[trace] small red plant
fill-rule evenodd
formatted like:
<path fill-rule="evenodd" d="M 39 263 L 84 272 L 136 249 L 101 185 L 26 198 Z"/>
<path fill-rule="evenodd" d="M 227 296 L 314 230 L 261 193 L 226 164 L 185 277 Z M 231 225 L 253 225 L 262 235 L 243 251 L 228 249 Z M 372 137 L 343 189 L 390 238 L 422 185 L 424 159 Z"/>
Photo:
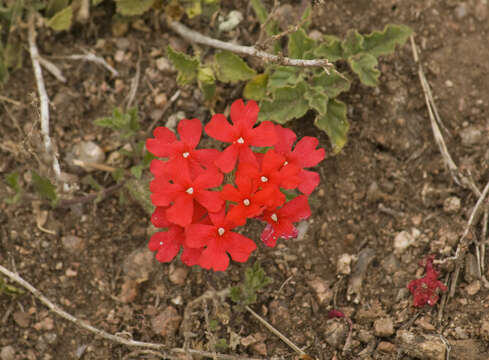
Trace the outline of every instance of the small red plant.
<path fill-rule="evenodd" d="M 316 165 L 326 156 L 323 148 L 317 148 L 319 141 L 313 137 L 304 137 L 294 145 L 296 137 L 293 131 L 267 121 L 255 126 L 259 111 L 258 105 L 252 100 L 245 104 L 241 99 L 232 103 L 230 114 L 232 124 L 221 114 L 215 114 L 205 128 L 207 135 L 230 145 L 221 152 L 215 149 L 197 149 L 204 128 L 198 119 L 184 119 L 178 124 L 177 135 L 165 127 L 158 127 L 153 131 L 154 138 L 147 139 L 146 146 L 149 152 L 161 158 L 151 161 L 150 170 L 155 177 L 150 184 L 151 199 L 156 208 L 151 218 L 153 225 L 166 230 L 153 234 L 149 243 L 149 249 L 156 252 L 156 259 L 161 262 L 171 262 L 183 248 L 181 259 L 188 266 L 196 265 L 216 271 L 225 271 L 229 264 L 229 256 L 236 262 L 246 262 L 257 245 L 250 239 L 234 231 L 236 227 L 245 225 L 249 218 L 259 219 L 267 223 L 260 239 L 269 247 L 274 247 L 278 238 L 296 237 L 298 232 L 293 223 L 309 217 L 311 213 L 307 198 L 319 183 L 319 174 L 305 169 Z M 297 189 L 304 194 L 288 201 L 281 189 Z M 231 174 L 235 182 L 223 184 L 224 174 Z M 266 153 L 256 151 L 256 147 L 266 147 Z"/>
<path fill-rule="evenodd" d="M 442 282 L 438 280 L 439 272 L 436 271 L 433 266 L 434 255 L 431 255 L 426 258 L 425 265 L 426 274 L 422 278 L 410 281 L 407 287 L 413 296 L 413 305 L 416 307 L 421 307 L 427 304 L 433 307 L 437 302 L 439 297 L 437 291 L 438 287 L 442 291 L 447 291 L 447 287 Z"/>

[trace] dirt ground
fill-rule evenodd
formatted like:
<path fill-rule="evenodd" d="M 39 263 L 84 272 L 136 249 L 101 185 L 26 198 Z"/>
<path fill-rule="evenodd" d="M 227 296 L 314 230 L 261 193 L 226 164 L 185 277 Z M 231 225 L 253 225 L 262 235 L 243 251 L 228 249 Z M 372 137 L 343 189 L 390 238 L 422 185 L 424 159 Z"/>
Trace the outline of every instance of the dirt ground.
<path fill-rule="evenodd" d="M 477 198 L 471 191 L 456 184 L 445 167 L 434 138 L 409 42 L 392 55 L 380 59 L 380 86 L 374 90 L 356 82 L 343 100 L 349 105 L 350 139 L 341 153 L 333 157 L 327 137 L 315 129 L 309 116 L 290 124 L 299 135 L 317 136 L 329 155 L 317 168 L 321 175 L 321 186 L 311 197 L 312 217 L 300 226 L 302 234 L 271 249 L 259 244 L 248 264 L 233 263 L 225 274 L 184 267 L 178 260 L 170 264 L 158 264 L 146 248 L 152 230 L 148 216 L 136 201 L 119 202 L 118 192 L 101 201 L 54 209 L 30 200 L 18 205 L 0 204 L 0 264 L 16 272 L 66 311 L 105 331 L 136 340 L 161 343 L 170 348 L 184 346 L 184 337 L 179 328 L 188 304 L 209 290 L 221 290 L 240 283 L 246 268 L 258 260 L 272 282 L 261 293 L 252 308 L 309 355 L 318 359 L 489 359 L 489 290 L 471 266 L 478 253 L 471 243 L 454 296 L 433 307 L 413 308 L 407 282 L 424 274 L 419 262 L 431 253 L 441 259 L 454 254 Z M 54 61 L 68 78 L 64 84 L 44 71 L 47 90 L 51 100 L 51 132 L 61 158 L 61 168 L 81 184 L 76 196 L 88 194 L 92 188 L 80 182 L 88 173 L 68 165 L 66 158 L 76 143 L 91 140 L 103 147 L 109 160 L 117 165 L 117 138 L 92 124 L 96 118 L 108 115 L 115 106 L 125 106 L 130 85 L 139 65 L 141 77 L 134 104 L 138 106 L 143 131 L 156 119 L 160 125 L 177 112 L 206 121 L 211 118 L 195 87 L 184 87 L 178 100 L 163 114 L 162 107 L 179 88 L 173 72 L 158 65 L 168 43 L 182 50 L 192 46 L 170 31 L 158 16 L 145 15 L 144 26 L 131 26 L 118 37 L 112 36 L 110 20 L 112 8 L 104 5 L 94 12 L 91 23 L 59 34 L 40 29 L 38 42 L 41 54 Z M 407 24 L 414 29 L 422 63 L 446 130 L 443 134 L 449 151 L 458 167 L 482 190 L 487 183 L 489 159 L 487 110 L 489 94 L 488 4 L 486 0 L 448 1 L 388 0 L 324 1 L 316 8 L 311 29 L 342 37 L 351 27 L 365 33 L 383 28 L 388 23 Z M 157 355 L 101 339 L 52 313 L 29 293 L 14 298 L 0 294 L 0 359 L 158 359 Z M 298 355 L 248 313 L 240 311 L 229 299 L 211 299 L 192 306 L 187 324 L 192 331 L 186 342 L 190 348 L 234 355 L 238 358 L 293 359 Z M 36 85 L 29 57 L 0 92 L 20 105 L 0 100 L 0 175 L 16 171 L 28 187 L 30 169 L 39 169 L 39 115 Z M 251 7 L 245 2 L 222 1 L 223 14 L 237 8 L 246 16 L 238 31 L 218 36 L 200 19 L 186 24 L 208 35 L 252 45 L 260 30 Z M 115 79 L 106 69 L 93 63 L 58 59 L 54 56 L 80 54 L 85 48 L 105 57 L 121 74 Z M 240 88 L 221 87 L 217 112 L 240 95 Z M 328 319 L 328 311 L 337 308 L 352 319 L 353 329 L 348 349 L 343 351 L 348 332 L 346 319 Z M 107 173 L 97 170 L 90 174 L 106 189 L 115 183 Z M 441 267 L 441 280 L 448 284 L 454 267 Z M 395 251 L 394 245 L 399 236 L 407 238 L 411 245 Z M 259 240 L 260 227 L 253 222 L 246 232 Z M 475 241 L 483 241 L 479 225 L 468 235 Z M 39 228 L 38 219 L 47 213 L 47 219 Z M 201 48 L 210 55 L 215 50 Z M 485 257 L 486 278 L 489 261 Z"/>

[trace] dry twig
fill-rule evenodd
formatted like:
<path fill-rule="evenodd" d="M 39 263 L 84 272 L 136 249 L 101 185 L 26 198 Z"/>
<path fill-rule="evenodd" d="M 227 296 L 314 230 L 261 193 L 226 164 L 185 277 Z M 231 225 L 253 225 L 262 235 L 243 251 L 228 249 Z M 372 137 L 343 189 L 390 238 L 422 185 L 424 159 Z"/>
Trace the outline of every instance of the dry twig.
<path fill-rule="evenodd" d="M 36 32 L 34 23 L 35 19 L 35 14 L 33 12 L 29 14 L 28 25 L 28 33 L 29 51 L 31 59 L 39 95 L 40 102 L 41 132 L 45 149 L 48 155 L 52 160 L 52 166 L 57 181 L 62 183 L 60 165 L 54 150 L 53 145 L 49 133 L 50 133 L 49 124 L 50 119 L 49 110 L 49 99 L 46 90 L 39 60 L 40 56 L 36 43 Z"/>
<path fill-rule="evenodd" d="M 312 60 L 296 59 L 275 55 L 259 50 L 255 47 L 238 45 L 222 41 L 205 36 L 193 30 L 178 22 L 169 20 L 168 25 L 171 29 L 190 42 L 194 42 L 235 53 L 257 57 L 266 62 L 275 63 L 287 66 L 306 67 L 321 67 L 326 70 L 329 67 L 335 66 L 327 60 L 329 59 L 316 59 Z"/>
<path fill-rule="evenodd" d="M 137 341 L 114 335 L 99 329 L 85 322 L 66 312 L 47 298 L 37 289 L 17 274 L 12 272 L 0 265 L 0 272 L 6 276 L 11 280 L 25 288 L 31 293 L 40 301 L 52 311 L 59 316 L 92 333 L 107 340 L 130 347 L 136 347 L 157 350 L 163 359 L 174 359 L 178 358 L 174 354 L 184 354 L 208 357 L 215 357 L 220 360 L 262 360 L 264 359 L 250 358 L 224 354 L 214 353 L 192 349 L 186 349 L 178 348 L 166 349 L 165 345 L 161 344 Z"/>
<path fill-rule="evenodd" d="M 87 51 L 85 51 L 85 54 L 76 55 L 62 56 L 56 56 L 56 58 L 66 59 L 77 60 L 81 60 L 93 62 L 100 65 L 104 66 L 107 70 L 111 72 L 114 77 L 118 77 L 119 75 L 118 71 L 107 62 L 104 58 Z"/>

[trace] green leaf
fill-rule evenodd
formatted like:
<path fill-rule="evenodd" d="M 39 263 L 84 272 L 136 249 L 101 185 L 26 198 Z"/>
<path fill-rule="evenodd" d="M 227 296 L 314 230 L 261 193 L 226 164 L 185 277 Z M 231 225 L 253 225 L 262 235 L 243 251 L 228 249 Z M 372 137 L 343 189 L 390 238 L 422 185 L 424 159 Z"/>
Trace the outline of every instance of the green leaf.
<path fill-rule="evenodd" d="M 216 74 L 218 79 L 223 82 L 227 82 L 234 83 L 239 81 L 248 80 L 255 76 L 256 72 L 246 64 L 246 62 L 240 57 L 228 51 L 223 51 L 215 54 L 216 66 Z"/>
<path fill-rule="evenodd" d="M 168 57 L 178 71 L 177 82 L 182 85 L 189 84 L 193 82 L 197 78 L 199 65 L 199 61 L 198 59 L 179 52 L 172 49 L 171 46 L 168 46 Z"/>
<path fill-rule="evenodd" d="M 116 183 L 120 183 L 124 178 L 124 169 L 120 168 L 117 168 L 116 170 L 111 173 L 111 174 L 113 178 L 116 182 Z"/>
<path fill-rule="evenodd" d="M 290 58 L 303 59 L 312 59 L 313 57 L 311 53 L 315 46 L 315 41 L 308 37 L 302 28 L 294 32 L 289 35 L 288 48 L 288 54 Z"/>
<path fill-rule="evenodd" d="M 22 67 L 23 53 L 23 44 L 21 41 L 17 41 L 10 37 L 8 42 L 5 48 L 4 57 L 5 64 L 7 68 L 13 68 L 17 69 Z"/>
<path fill-rule="evenodd" d="M 268 74 L 264 73 L 265 74 L 259 74 L 255 76 L 250 80 L 247 83 L 243 91 L 244 98 L 248 99 L 252 99 L 258 101 L 265 97 L 266 93 L 268 78 Z"/>
<path fill-rule="evenodd" d="M 364 51 L 364 37 L 360 34 L 359 34 L 357 30 L 349 30 L 345 38 L 341 44 L 343 50 L 343 54 L 344 58 L 348 58 L 350 56 L 358 53 Z"/>
<path fill-rule="evenodd" d="M 31 170 L 32 178 L 32 183 L 34 188 L 36 192 L 38 192 L 40 196 L 48 200 L 50 200 L 53 207 L 57 204 L 57 197 L 56 188 L 48 179 L 37 174 L 35 171 Z"/>
<path fill-rule="evenodd" d="M 47 17 L 51 17 L 55 14 L 66 8 L 69 4 L 69 0 L 49 0 L 47 6 L 46 11 L 46 15 Z"/>
<path fill-rule="evenodd" d="M 274 35 L 278 33 L 278 25 L 276 21 L 272 19 L 271 19 L 267 22 L 269 14 L 262 2 L 261 0 L 251 0 L 250 2 L 257 17 L 259 22 L 262 24 L 266 23 L 265 28 L 266 33 L 270 36 Z"/>
<path fill-rule="evenodd" d="M 294 118 L 300 118 L 306 113 L 309 108 L 308 103 L 304 96 L 306 88 L 305 82 L 301 81 L 294 87 L 289 86 L 277 89 L 273 92 L 273 99 L 263 99 L 261 103 L 259 117 L 259 121 L 271 120 L 276 122 L 282 124 Z"/>
<path fill-rule="evenodd" d="M 142 174 L 143 168 L 144 170 L 144 165 L 142 164 L 131 167 L 130 170 L 131 174 L 137 179 L 140 179 Z"/>
<path fill-rule="evenodd" d="M 187 15 L 190 19 L 196 16 L 202 15 L 202 11 L 201 0 L 191 0 L 189 1 L 185 1 L 184 4 L 184 8 Z"/>
<path fill-rule="evenodd" d="M 210 67 L 199 67 L 198 72 L 198 83 L 199 87 L 203 93 L 205 101 L 209 101 L 215 97 L 216 88 L 215 77 L 213 72 Z"/>
<path fill-rule="evenodd" d="M 262 24 L 266 22 L 268 17 L 268 12 L 263 4 L 261 0 L 250 0 L 251 4 L 254 11 L 257 17 L 259 22 Z"/>
<path fill-rule="evenodd" d="M 317 75 L 312 78 L 312 85 L 315 87 L 319 87 L 323 89 L 328 97 L 332 99 L 337 97 L 340 93 L 348 91 L 350 87 L 350 82 L 344 75 L 333 69 L 329 69 L 329 75 L 326 71 L 322 71 Z"/>
<path fill-rule="evenodd" d="M 327 110 L 328 98 L 325 91 L 321 88 L 317 87 L 308 86 L 304 95 L 305 98 L 308 102 L 310 107 L 314 109 L 321 114 L 325 114 Z"/>
<path fill-rule="evenodd" d="M 300 75 L 300 71 L 295 67 L 289 66 L 279 66 L 275 68 L 275 69 L 269 77 L 268 84 L 268 91 L 274 91 L 275 89 L 283 87 L 289 85 L 293 85 L 297 83 L 301 79 Z"/>
<path fill-rule="evenodd" d="M 22 194 L 22 190 L 20 184 L 20 178 L 18 173 L 13 172 L 8 174 L 5 177 L 5 182 L 10 188 L 14 190 L 14 194 L 11 196 L 4 199 L 5 202 L 9 204 L 15 204 L 19 202 L 21 198 Z"/>
<path fill-rule="evenodd" d="M 314 54 L 316 58 L 323 58 L 327 59 L 331 62 L 334 62 L 343 58 L 343 49 L 341 45 L 341 40 L 335 36 L 325 35 L 323 38 L 324 42 L 323 42 L 318 46 L 314 49 Z"/>
<path fill-rule="evenodd" d="M 25 293 L 23 289 L 15 287 L 15 286 L 7 284 L 4 279 L 3 276 L 0 276 L 0 294 L 5 294 L 11 296 L 21 295 Z"/>
<path fill-rule="evenodd" d="M 134 107 L 129 109 L 125 112 L 118 108 L 113 108 L 112 116 L 108 117 L 100 118 L 95 120 L 95 125 L 102 127 L 109 128 L 120 133 L 121 138 L 125 139 L 135 135 L 139 129 L 139 123 L 138 112 L 137 108 Z"/>
<path fill-rule="evenodd" d="M 124 16 L 134 16 L 141 15 L 151 8 L 155 0 L 116 0 L 116 12 Z"/>
<path fill-rule="evenodd" d="M 92 0 L 91 2 L 92 6 L 96 6 L 100 4 L 103 0 Z"/>
<path fill-rule="evenodd" d="M 300 23 L 304 22 L 302 26 L 306 31 L 308 30 L 311 24 L 311 17 L 310 19 L 312 8 L 310 4 L 308 4 L 300 18 Z"/>
<path fill-rule="evenodd" d="M 52 17 L 48 20 L 46 24 L 53 29 L 57 31 L 61 31 L 69 29 L 72 23 L 73 14 L 73 10 L 71 6 L 69 6 L 58 12 Z"/>
<path fill-rule="evenodd" d="M 330 99 L 327 106 L 327 113 L 324 115 L 318 114 L 314 122 L 317 127 L 325 132 L 329 136 L 334 152 L 338 153 L 346 143 L 347 139 L 347 133 L 349 129 L 349 124 L 346 117 L 346 105 L 341 101 L 334 99 Z"/>
<path fill-rule="evenodd" d="M 368 53 L 362 53 L 349 57 L 348 62 L 351 68 L 359 77 L 361 82 L 365 85 L 369 86 L 374 87 L 378 85 L 378 79 L 380 75 L 380 71 L 376 68 L 378 63 L 376 57 Z"/>
<path fill-rule="evenodd" d="M 403 45 L 413 32 L 411 28 L 405 25 L 401 25 L 387 24 L 382 32 L 377 31 L 364 36 L 364 51 L 376 57 L 393 53 L 396 45 Z"/>
<path fill-rule="evenodd" d="M 257 300 L 257 292 L 272 282 L 271 278 L 267 277 L 263 269 L 259 263 L 255 263 L 252 267 L 247 268 L 245 272 L 245 278 L 243 282 L 238 286 L 231 288 L 230 295 L 231 300 L 241 305 L 249 305 L 255 303 Z"/>

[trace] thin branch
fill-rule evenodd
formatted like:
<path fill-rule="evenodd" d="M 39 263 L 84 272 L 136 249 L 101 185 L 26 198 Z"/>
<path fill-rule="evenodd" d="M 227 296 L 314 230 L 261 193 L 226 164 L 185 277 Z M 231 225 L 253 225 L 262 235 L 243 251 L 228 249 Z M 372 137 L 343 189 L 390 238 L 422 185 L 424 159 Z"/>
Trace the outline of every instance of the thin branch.
<path fill-rule="evenodd" d="M 68 208 L 74 205 L 79 204 L 87 203 L 93 201 L 99 201 L 108 196 L 114 193 L 124 186 L 127 181 L 123 181 L 118 183 L 96 193 L 91 194 L 81 197 L 70 199 L 62 199 L 57 203 L 57 208 Z"/>
<path fill-rule="evenodd" d="M 326 69 L 329 67 L 335 66 L 326 59 L 316 59 L 312 60 L 296 59 L 271 54 L 260 50 L 252 46 L 247 46 L 237 45 L 208 37 L 188 28 L 184 25 L 178 22 L 169 20 L 168 25 L 171 29 L 190 42 L 194 42 L 235 53 L 257 57 L 261 59 L 265 62 L 275 63 L 287 66 L 306 67 L 321 67 Z"/>
<path fill-rule="evenodd" d="M 35 15 L 33 12 L 29 14 L 28 25 L 28 34 L 29 50 L 39 95 L 40 102 L 41 132 L 45 149 L 47 153 L 52 159 L 52 165 L 56 179 L 62 184 L 61 175 L 61 171 L 59 163 L 55 153 L 49 133 L 49 122 L 50 118 L 49 111 L 49 100 L 43 79 L 41 66 L 39 61 L 40 55 L 36 43 L 36 31 L 34 25 Z"/>
<path fill-rule="evenodd" d="M 5 96 L 0 95 L 0 101 L 8 102 L 16 106 L 21 106 L 22 104 L 21 102 L 11 99 Z"/>
<path fill-rule="evenodd" d="M 86 53 L 81 55 L 58 56 L 55 57 L 57 58 L 66 59 L 77 60 L 81 60 L 93 62 L 100 65 L 104 66 L 107 70 L 111 72 L 114 77 L 118 77 L 119 75 L 118 71 L 113 67 L 102 57 L 96 55 L 90 52 L 86 51 Z"/>
<path fill-rule="evenodd" d="M 52 311 L 59 316 L 92 333 L 107 340 L 130 347 L 137 347 L 149 349 L 158 350 L 164 359 L 176 359 L 175 355 L 170 355 L 170 353 L 177 354 L 185 354 L 202 356 L 207 357 L 211 357 L 215 355 L 219 360 L 262 360 L 264 359 L 250 358 L 224 354 L 214 354 L 210 352 L 191 349 L 174 348 L 170 349 L 165 349 L 165 345 L 161 344 L 138 341 L 128 339 L 115 335 L 109 333 L 94 327 L 66 312 L 47 298 L 37 289 L 17 274 L 10 271 L 1 265 L 0 266 L 0 272 L 16 283 L 22 286 L 30 292 L 40 301 Z"/>
<path fill-rule="evenodd" d="M 302 356 L 306 355 L 309 356 L 290 340 L 279 331 L 275 328 L 263 318 L 255 312 L 248 306 L 245 306 L 245 309 L 249 312 L 258 320 L 269 330 L 278 337 L 286 344 L 290 347 L 297 353 Z"/>
<path fill-rule="evenodd" d="M 63 83 L 67 83 L 65 82 L 67 81 L 62 72 L 55 64 L 43 57 L 39 56 L 38 59 L 41 65 L 49 72 L 59 81 Z"/>

